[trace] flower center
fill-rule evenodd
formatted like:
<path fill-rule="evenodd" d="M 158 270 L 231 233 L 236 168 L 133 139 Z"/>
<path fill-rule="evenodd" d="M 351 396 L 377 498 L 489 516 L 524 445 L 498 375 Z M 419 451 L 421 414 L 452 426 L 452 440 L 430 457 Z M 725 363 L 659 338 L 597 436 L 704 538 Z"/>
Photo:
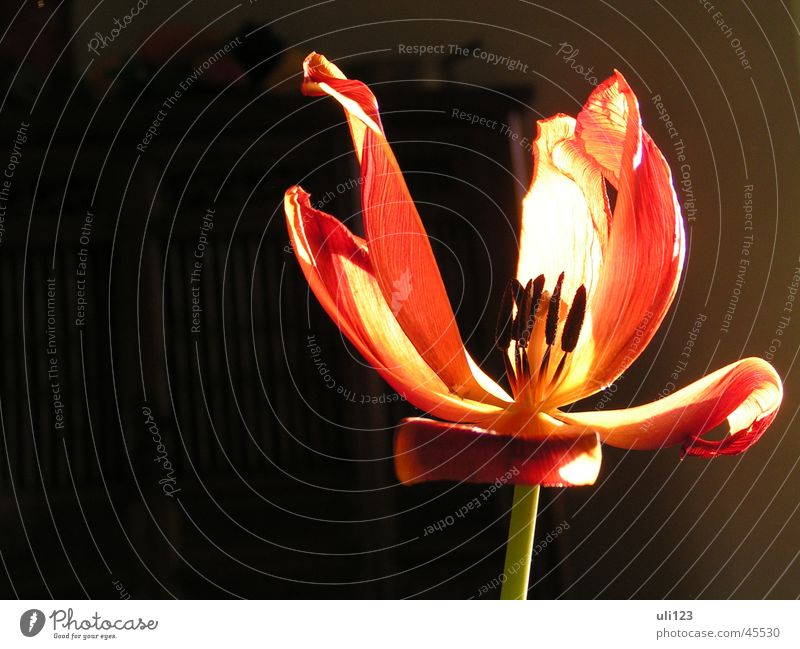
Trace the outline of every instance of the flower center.
<path fill-rule="evenodd" d="M 570 353 L 576 348 L 586 311 L 586 290 L 584 284 L 577 288 L 570 307 L 564 302 L 562 309 L 562 288 L 565 275 L 561 272 L 551 293 L 545 290 L 545 276 L 541 275 L 528 281 L 524 287 L 516 278 L 510 281 L 503 296 L 496 331 L 496 345 L 503 353 L 507 374 L 515 399 L 540 409 L 562 381 Z M 560 360 L 554 365 L 553 357 L 559 354 L 556 343 L 560 329 Z"/>

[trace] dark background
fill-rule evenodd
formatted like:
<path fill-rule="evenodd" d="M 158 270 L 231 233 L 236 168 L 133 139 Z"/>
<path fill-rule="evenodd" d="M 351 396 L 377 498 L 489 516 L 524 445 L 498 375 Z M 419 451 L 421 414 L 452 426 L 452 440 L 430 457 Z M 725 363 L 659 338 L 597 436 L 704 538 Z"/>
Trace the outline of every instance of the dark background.
<path fill-rule="evenodd" d="M 394 477 L 390 448 L 393 425 L 416 410 L 401 401 L 353 351 L 311 296 L 288 245 L 282 210 L 284 189 L 299 182 L 334 215 L 357 226 L 359 198 L 351 184 L 357 171 L 341 109 L 331 100 L 301 97 L 300 62 L 310 50 L 320 51 L 374 88 L 385 125 L 430 235 L 468 348 L 495 377 L 502 371 L 491 341 L 500 292 L 515 269 L 519 203 L 532 168 L 529 148 L 500 131 L 453 118 L 454 108 L 507 124 L 520 138 L 533 136 L 536 119 L 560 112 L 575 114 L 597 80 L 620 68 L 639 95 L 644 123 L 681 179 L 676 148 L 651 99 L 659 94 L 685 146 L 687 185 L 679 189 L 689 236 L 688 260 L 679 296 L 653 344 L 609 392 L 588 399 L 583 407 L 618 407 L 654 400 L 665 387 L 699 313 L 706 317 L 680 385 L 746 355 L 768 355 L 786 382 L 782 413 L 760 443 L 741 457 L 680 461 L 677 449 L 635 454 L 606 447 L 599 482 L 592 488 L 543 491 L 531 596 L 546 598 L 796 598 L 800 593 L 797 403 L 794 383 L 800 315 L 783 311 L 800 252 L 797 14 L 788 3 L 719 1 L 711 11 L 698 2 L 350 2 L 154 2 L 126 21 L 135 0 L 10 2 L 0 8 L 0 174 L 14 161 L 0 238 L 0 424 L 1 595 L 20 598 L 301 597 L 472 597 L 501 572 L 511 490 L 503 488 L 463 519 L 454 514 L 485 487 L 448 484 L 401 487 Z M 403 55 L 400 45 L 476 46 L 521 63 L 512 71 L 467 55 Z M 205 212 L 215 209 L 199 285 L 200 332 L 192 333 L 190 274 Z M 237 36 L 230 52 L 207 67 L 166 113 L 145 151 L 136 150 L 166 99 L 206 60 Z M 79 249 L 86 248 L 86 319 L 77 326 Z M 743 286 L 735 285 L 745 235 L 755 236 Z M 145 412 L 151 413 L 173 471 L 165 471 Z M 753 185 L 753 231 L 745 231 L 744 185 Z M 96 54 L 87 49 L 91 39 L 110 36 L 116 19 L 126 26 Z M 56 426 L 52 382 L 60 386 L 64 425 Z M 87 210 L 95 215 L 89 243 L 79 240 Z M 55 346 L 59 377 L 48 377 L 50 339 Z M 738 299 L 728 331 L 721 328 L 735 289 Z M 47 278 L 56 280 L 49 315 Z M 769 351 L 781 325 L 781 347 Z"/>

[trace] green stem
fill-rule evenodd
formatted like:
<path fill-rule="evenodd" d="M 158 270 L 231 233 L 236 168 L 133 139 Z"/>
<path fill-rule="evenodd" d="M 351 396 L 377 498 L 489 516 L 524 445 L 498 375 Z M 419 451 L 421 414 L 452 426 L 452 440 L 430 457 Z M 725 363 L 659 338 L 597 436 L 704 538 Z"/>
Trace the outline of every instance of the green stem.
<path fill-rule="evenodd" d="M 514 491 L 511 518 L 506 552 L 504 572 L 505 578 L 501 590 L 501 599 L 526 600 L 531 563 L 531 558 L 539 496 L 539 485 L 516 485 Z"/>

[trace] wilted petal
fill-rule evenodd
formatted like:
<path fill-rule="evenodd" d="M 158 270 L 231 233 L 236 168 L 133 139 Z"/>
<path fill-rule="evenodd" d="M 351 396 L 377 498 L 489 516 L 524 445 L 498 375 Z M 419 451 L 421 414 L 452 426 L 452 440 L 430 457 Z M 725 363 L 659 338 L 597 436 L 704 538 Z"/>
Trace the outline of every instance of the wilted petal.
<path fill-rule="evenodd" d="M 337 219 L 310 206 L 308 194 L 298 187 L 293 187 L 286 193 L 285 208 L 289 230 L 294 250 L 311 288 L 329 315 L 365 358 L 395 390 L 416 406 L 438 416 L 458 421 L 472 421 L 481 416 L 498 412 L 498 407 L 461 398 L 453 394 L 422 358 L 404 333 L 376 282 L 369 253 L 364 241 L 353 234 Z"/>
<path fill-rule="evenodd" d="M 382 130 L 375 97 L 364 83 L 347 79 L 337 67 L 319 54 L 313 53 L 305 61 L 303 91 L 307 94 L 328 94 L 337 100 L 345 110 L 357 156 L 361 164 L 363 222 L 374 275 L 383 294 L 408 338 L 423 358 L 449 388 L 462 397 L 498 404 L 510 400 L 500 387 L 469 362 L 428 237 L 412 200 L 398 164 Z"/>
<path fill-rule="evenodd" d="M 444 480 L 475 483 L 492 483 L 498 480 L 508 484 L 540 484 L 546 486 L 588 485 L 594 483 L 599 471 L 601 459 L 600 445 L 596 433 L 583 433 L 583 427 L 562 426 L 559 435 L 552 435 L 542 438 L 502 435 L 477 427 L 416 418 L 404 420 L 395 434 L 395 470 L 400 481 L 406 484 Z"/>
<path fill-rule="evenodd" d="M 611 445 L 631 449 L 652 449 L 682 444 L 687 454 L 707 457 L 735 454 L 743 451 L 756 442 L 773 420 L 782 401 L 782 386 L 780 378 L 770 364 L 758 358 L 746 358 L 719 370 L 660 400 L 644 405 L 622 410 L 555 414 L 559 419 L 577 426 L 583 426 L 598 432 L 602 441 Z M 705 440 L 701 436 L 727 419 L 729 434 L 720 441 Z"/>
<path fill-rule="evenodd" d="M 672 184 L 671 172 L 661 152 L 641 126 L 637 100 L 621 74 L 616 73 L 592 93 L 577 121 L 576 134 L 578 143 L 603 171 L 618 192 L 598 283 L 588 298 L 587 316 L 591 329 L 591 336 L 581 335 L 570 372 L 559 390 L 561 404 L 574 401 L 609 385 L 636 359 L 655 334 L 675 296 L 683 264 L 685 250 L 683 223 Z"/>

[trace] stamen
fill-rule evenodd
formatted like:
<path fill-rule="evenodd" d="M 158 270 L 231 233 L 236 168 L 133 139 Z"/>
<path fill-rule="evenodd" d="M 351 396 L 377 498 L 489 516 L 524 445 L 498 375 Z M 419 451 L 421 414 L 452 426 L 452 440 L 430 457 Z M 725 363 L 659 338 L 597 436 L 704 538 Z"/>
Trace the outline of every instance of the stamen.
<path fill-rule="evenodd" d="M 540 275 L 534 280 L 533 285 L 532 312 L 535 313 L 538 308 L 539 301 L 542 295 L 545 279 L 544 275 Z"/>
<path fill-rule="evenodd" d="M 512 286 L 513 294 L 514 299 L 517 306 L 520 304 L 522 293 L 524 289 L 520 282 L 515 278 L 510 279 L 510 285 Z"/>
<path fill-rule="evenodd" d="M 530 304 L 527 310 L 528 314 L 525 329 L 522 336 L 524 342 L 523 346 L 527 346 L 529 341 L 537 319 L 536 315 L 543 290 L 545 280 L 544 275 L 539 275 L 537 278 L 528 284 L 530 300 Z"/>
<path fill-rule="evenodd" d="M 513 280 L 508 283 L 506 288 L 503 293 L 499 310 L 495 333 L 496 346 L 501 351 L 505 352 L 510 345 L 512 329 L 512 309 L 514 297 Z"/>
<path fill-rule="evenodd" d="M 521 340 L 525 319 L 525 304 L 528 294 L 527 287 L 523 287 L 519 281 L 515 279 L 513 279 L 516 293 L 515 300 L 517 308 L 517 312 L 512 327 L 512 338 L 518 342 Z"/>
<path fill-rule="evenodd" d="M 555 340 L 560 312 L 560 306 L 561 290 L 564 278 L 564 271 L 559 276 L 558 280 L 551 297 L 548 309 L 545 332 L 545 339 L 548 346 L 553 344 Z"/>
<path fill-rule="evenodd" d="M 522 298 L 522 302 L 518 311 L 517 318 L 518 330 L 519 334 L 517 338 L 518 345 L 523 348 L 527 347 L 529 337 L 532 326 L 530 320 L 533 288 L 532 287 L 532 280 L 529 280 L 525 288 Z"/>
<path fill-rule="evenodd" d="M 576 346 L 585 316 L 586 304 L 586 290 L 583 284 L 577 290 L 564 325 L 561 341 L 561 347 L 564 352 L 572 352 Z"/>
<path fill-rule="evenodd" d="M 512 362 L 507 353 L 503 353 L 503 357 L 505 366 L 506 374 L 511 384 L 513 392 L 516 392 L 517 386 L 516 373 Z"/>

